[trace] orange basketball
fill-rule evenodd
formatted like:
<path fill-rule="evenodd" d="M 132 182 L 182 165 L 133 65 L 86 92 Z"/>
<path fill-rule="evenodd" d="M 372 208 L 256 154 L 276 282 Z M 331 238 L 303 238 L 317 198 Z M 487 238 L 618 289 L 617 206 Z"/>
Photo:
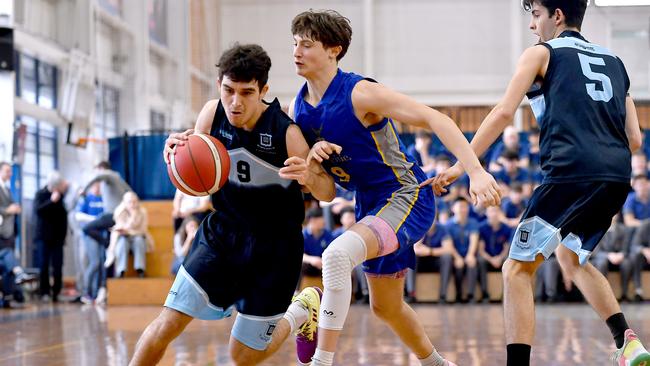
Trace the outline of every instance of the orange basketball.
<path fill-rule="evenodd" d="M 184 145 L 178 145 L 174 147 L 175 154 L 170 154 L 167 168 L 169 177 L 174 186 L 186 194 L 194 196 L 205 196 L 215 193 L 227 182 L 230 168 L 230 158 L 224 145 L 214 137 L 204 134 L 195 134 L 190 136 Z"/>

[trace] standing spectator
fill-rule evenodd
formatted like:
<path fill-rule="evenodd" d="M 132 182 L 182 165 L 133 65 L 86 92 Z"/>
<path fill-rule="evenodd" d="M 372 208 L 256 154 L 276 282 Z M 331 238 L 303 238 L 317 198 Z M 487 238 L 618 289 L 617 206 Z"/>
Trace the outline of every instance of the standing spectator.
<path fill-rule="evenodd" d="M 40 260 L 40 293 L 42 300 L 49 301 L 50 297 L 53 302 L 58 302 L 58 296 L 62 288 L 63 246 L 65 242 L 68 227 L 67 216 L 67 210 L 63 202 L 63 198 L 68 188 L 68 183 L 56 170 L 48 174 L 47 185 L 37 192 L 34 199 L 34 216 L 36 220 L 36 227 L 34 237 L 34 242 L 38 251 Z M 50 263 L 52 267 L 53 286 L 50 285 Z"/>
<path fill-rule="evenodd" d="M 407 299 L 412 301 L 416 299 L 415 285 L 417 273 L 424 272 L 440 272 L 440 291 L 439 298 L 440 303 L 445 303 L 449 281 L 451 277 L 451 273 L 453 258 L 452 253 L 454 253 L 453 242 L 444 226 L 440 225 L 435 221 L 423 239 L 414 245 L 414 250 L 417 257 L 416 266 L 416 270 L 409 269 L 406 282 L 407 290 Z"/>
<path fill-rule="evenodd" d="M 104 303 L 106 296 L 106 291 L 105 287 L 106 273 L 104 265 L 105 255 L 104 241 L 101 236 L 104 232 L 98 232 L 100 241 L 85 233 L 82 233 L 81 238 L 84 247 L 87 263 L 83 272 L 82 302 L 88 304 L 94 301 L 98 303 Z M 101 193 L 100 183 L 96 182 L 91 186 L 89 190 L 79 201 L 75 215 L 75 219 L 82 227 L 88 223 L 98 218 L 104 211 Z"/>
<path fill-rule="evenodd" d="M 83 231 L 88 235 L 95 237 L 96 240 L 100 240 L 109 229 L 115 225 L 113 215 L 117 207 L 121 202 L 125 193 L 132 190 L 128 184 L 122 179 L 118 173 L 110 169 L 110 164 L 106 161 L 101 161 L 95 168 L 95 174 L 83 190 L 85 193 L 96 181 L 101 183 L 102 200 L 104 207 L 104 212 L 96 219 L 90 222 L 84 226 Z M 114 258 L 107 258 L 107 268 L 111 264 Z M 105 241 L 104 246 L 109 245 Z M 101 233 L 101 236 L 96 234 Z"/>
<path fill-rule="evenodd" d="M 307 211 L 306 215 L 307 225 L 303 230 L 304 244 L 304 249 L 302 271 L 302 276 L 315 276 L 320 277 L 322 274 L 322 254 L 333 239 L 331 232 L 325 229 L 325 221 L 323 216 L 323 212 L 321 208 L 312 208 Z"/>
<path fill-rule="evenodd" d="M 174 221 L 174 232 L 178 231 L 181 225 L 186 218 L 193 216 L 200 222 L 212 211 L 212 206 L 209 195 L 198 197 L 188 195 L 177 189 L 174 197 L 173 204 L 172 217 Z"/>
<path fill-rule="evenodd" d="M 635 287 L 635 300 L 643 300 L 643 295 L 641 279 L 641 274 L 643 270 L 650 270 L 650 221 L 646 220 L 636 229 L 631 245 L 631 254 L 634 262 L 633 271 L 633 279 Z"/>
<path fill-rule="evenodd" d="M 630 249 L 631 234 L 634 229 L 626 227 L 623 223 L 618 222 L 619 215 L 615 215 L 612 219 L 611 225 L 599 244 L 596 252 L 592 254 L 591 260 L 594 266 L 606 277 L 610 270 L 619 270 L 621 275 L 622 296 L 620 300 L 628 300 L 626 295 L 632 273 L 634 262 Z"/>
<path fill-rule="evenodd" d="M 21 213 L 21 208 L 19 204 L 14 201 L 11 191 L 11 185 L 12 169 L 10 164 L 6 162 L 0 162 L 0 249 L 5 248 L 14 249 L 16 234 L 16 216 Z"/>
<path fill-rule="evenodd" d="M 111 240 L 115 242 L 115 256 L 116 264 L 115 271 L 118 277 L 124 277 L 127 266 L 129 252 L 131 251 L 134 256 L 134 266 L 139 278 L 145 277 L 146 263 L 147 239 L 148 216 L 145 209 L 140 205 L 139 198 L 134 192 L 131 191 L 124 194 L 122 201 L 115 210 L 114 215 L 115 224 Z"/>
<path fill-rule="evenodd" d="M 643 150 L 639 150 L 632 155 L 631 160 L 632 177 L 639 175 L 643 175 L 648 176 L 648 163 L 647 158 Z"/>
<path fill-rule="evenodd" d="M 192 215 L 186 217 L 181 224 L 179 229 L 174 236 L 174 260 L 172 264 L 171 274 L 176 275 L 189 251 L 195 236 L 199 227 L 200 222 L 198 218 Z"/>
<path fill-rule="evenodd" d="M 650 186 L 648 183 L 648 179 L 646 175 L 635 175 L 632 180 L 632 186 L 634 191 L 629 194 L 623 206 L 624 224 L 629 227 L 638 227 L 642 221 L 650 217 Z"/>
<path fill-rule="evenodd" d="M 467 291 L 467 301 L 473 301 L 477 278 L 477 261 L 476 256 L 478 248 L 479 233 L 478 229 L 480 224 L 475 220 L 469 217 L 469 202 L 463 198 L 458 198 L 454 203 L 452 207 L 453 216 L 446 226 L 454 244 L 454 275 L 456 290 L 456 301 L 460 300 L 463 301 L 462 297 L 463 291 L 463 281 L 466 277 L 468 286 Z"/>
<path fill-rule="evenodd" d="M 502 135 L 502 139 L 493 149 L 488 160 L 488 166 L 490 171 L 498 171 L 502 169 L 502 163 L 501 158 L 503 151 L 508 150 L 515 151 L 519 157 L 519 163 L 521 167 L 527 167 L 529 164 L 528 152 L 527 147 L 520 143 L 519 133 L 514 126 L 511 125 L 506 127 Z"/>
<path fill-rule="evenodd" d="M 487 220 L 479 228 L 479 254 L 478 259 L 479 273 L 479 277 L 482 293 L 482 299 L 485 301 L 490 299 L 488 291 L 487 278 L 488 271 L 493 272 L 501 272 L 501 268 L 508 255 L 509 249 L 509 245 L 512 235 L 512 230 L 507 224 L 503 223 L 504 219 L 501 209 L 497 206 L 491 206 L 486 209 Z"/>

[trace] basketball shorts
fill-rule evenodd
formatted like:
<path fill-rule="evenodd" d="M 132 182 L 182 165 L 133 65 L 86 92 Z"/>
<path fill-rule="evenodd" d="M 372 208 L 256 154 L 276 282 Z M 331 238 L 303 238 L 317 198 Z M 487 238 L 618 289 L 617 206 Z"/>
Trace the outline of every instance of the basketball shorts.
<path fill-rule="evenodd" d="M 582 266 L 587 262 L 591 254 L 610 226 L 612 218 L 621 208 L 630 190 L 630 183 L 598 181 L 598 182 L 562 183 L 543 184 L 535 190 L 518 226 L 512 241 L 509 254 L 510 258 L 521 261 L 534 261 L 537 254 L 543 254 L 546 259 L 552 254 L 560 243 L 577 254 Z"/>
<path fill-rule="evenodd" d="M 373 197 L 367 193 L 357 193 L 357 199 L 362 202 L 357 204 L 357 220 L 370 215 L 378 217 L 387 223 L 395 233 L 400 247 L 394 252 L 384 256 L 365 261 L 362 266 L 366 273 L 382 276 L 401 273 L 408 268 L 415 268 L 416 258 L 412 246 L 423 237 L 431 226 L 435 217 L 435 206 L 434 195 L 430 187 L 419 188 L 415 185 L 403 186 L 384 199 Z M 367 211 L 364 207 L 368 207 Z"/>
<path fill-rule="evenodd" d="M 171 308 L 198 319 L 215 320 L 230 316 L 234 308 L 240 313 L 231 334 L 241 342 L 255 349 L 263 349 L 270 340 L 273 329 L 288 307 L 299 279 L 302 264 L 303 240 L 301 229 L 269 231 L 265 233 L 254 233 L 240 229 L 233 229 L 233 225 L 224 222 L 214 214 L 210 214 L 201 224 L 192 245 L 191 249 L 179 271 L 165 302 L 165 306 Z M 278 232 L 285 237 L 278 237 Z"/>

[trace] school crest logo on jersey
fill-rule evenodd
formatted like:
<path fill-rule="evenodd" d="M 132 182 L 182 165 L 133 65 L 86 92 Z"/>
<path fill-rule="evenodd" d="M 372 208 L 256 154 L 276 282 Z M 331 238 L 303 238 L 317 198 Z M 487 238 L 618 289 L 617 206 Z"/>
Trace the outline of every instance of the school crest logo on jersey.
<path fill-rule="evenodd" d="M 272 145 L 272 135 L 268 134 L 264 134 L 262 133 L 258 136 L 260 136 L 260 140 L 259 145 L 264 148 L 270 148 Z"/>

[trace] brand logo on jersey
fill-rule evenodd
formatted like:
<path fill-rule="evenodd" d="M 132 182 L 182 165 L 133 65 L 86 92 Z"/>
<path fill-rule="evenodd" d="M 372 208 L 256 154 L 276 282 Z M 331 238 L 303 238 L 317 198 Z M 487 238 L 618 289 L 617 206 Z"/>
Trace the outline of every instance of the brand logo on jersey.
<path fill-rule="evenodd" d="M 178 294 L 176 293 L 178 292 L 171 290 L 169 292 L 170 295 L 175 296 Z"/>
<path fill-rule="evenodd" d="M 260 146 L 263 147 L 268 148 L 272 146 L 272 135 L 268 134 L 260 134 Z"/>
<path fill-rule="evenodd" d="M 232 141 L 233 137 L 232 133 L 226 131 L 222 129 L 222 130 L 219 131 L 220 135 L 224 138 L 230 141 Z"/>

